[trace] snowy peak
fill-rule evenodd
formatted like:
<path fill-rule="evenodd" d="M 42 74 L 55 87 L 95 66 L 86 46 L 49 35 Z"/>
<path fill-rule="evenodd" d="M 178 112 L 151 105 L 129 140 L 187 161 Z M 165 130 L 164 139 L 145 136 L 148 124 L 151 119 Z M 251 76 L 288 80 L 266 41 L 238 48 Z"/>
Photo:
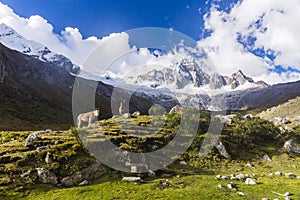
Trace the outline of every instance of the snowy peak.
<path fill-rule="evenodd" d="M 194 59 L 188 58 L 190 59 L 183 59 L 168 67 L 161 69 L 152 69 L 145 73 L 138 75 L 135 77 L 133 76 L 125 78 L 127 80 L 131 83 L 147 86 L 155 88 L 159 87 L 163 87 L 171 89 L 182 89 L 187 86 L 197 88 L 201 88 L 203 87 L 213 89 L 217 89 L 224 88 L 227 90 L 236 90 L 252 88 L 263 87 L 269 86 L 262 81 L 256 82 L 251 78 L 246 76 L 241 70 L 238 71 L 229 76 L 223 76 L 216 73 L 208 73 L 196 63 Z"/>
<path fill-rule="evenodd" d="M 34 41 L 28 40 L 15 31 L 15 30 L 8 26 L 2 23 L 1 25 L 0 23 L 0 43 L 11 49 L 21 52 L 21 53 L 35 57 L 44 62 L 47 62 L 66 69 L 68 71 L 72 73 L 77 74 L 79 69 L 79 67 L 73 64 L 69 59 L 62 55 L 57 54 L 51 51 L 45 46 L 41 44 Z"/>
<path fill-rule="evenodd" d="M 227 86 L 230 86 L 231 89 L 235 89 L 239 87 L 240 86 L 245 86 L 247 85 L 249 87 L 265 87 L 269 85 L 262 81 L 255 82 L 252 78 L 251 78 L 247 76 L 240 70 L 238 70 L 238 71 L 234 73 L 230 76 L 224 76 L 225 81 Z"/>

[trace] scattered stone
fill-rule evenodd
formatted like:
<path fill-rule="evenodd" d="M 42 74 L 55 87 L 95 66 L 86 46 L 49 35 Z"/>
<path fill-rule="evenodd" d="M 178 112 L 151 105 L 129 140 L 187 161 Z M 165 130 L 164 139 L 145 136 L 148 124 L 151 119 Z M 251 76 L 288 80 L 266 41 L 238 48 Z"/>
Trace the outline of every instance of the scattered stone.
<path fill-rule="evenodd" d="M 245 119 L 253 119 L 255 117 L 251 114 L 248 114 L 242 117 Z"/>
<path fill-rule="evenodd" d="M 295 177 L 298 179 L 300 179 L 300 176 Z"/>
<path fill-rule="evenodd" d="M 273 173 L 271 173 L 267 176 L 272 177 L 273 177 Z"/>
<path fill-rule="evenodd" d="M 237 179 L 242 180 L 246 178 L 244 174 L 240 174 L 236 175 Z"/>
<path fill-rule="evenodd" d="M 148 176 L 150 177 L 154 177 L 156 175 L 154 171 L 150 170 L 148 172 Z"/>
<path fill-rule="evenodd" d="M 46 129 L 45 132 L 47 133 L 51 133 L 54 132 L 50 129 Z"/>
<path fill-rule="evenodd" d="M 227 188 L 229 189 L 233 189 L 233 185 L 231 184 L 227 184 Z"/>
<path fill-rule="evenodd" d="M 58 141 L 57 139 L 54 144 L 56 145 L 60 143 L 59 139 Z"/>
<path fill-rule="evenodd" d="M 250 178 L 247 178 L 245 182 L 245 184 L 252 185 L 258 184 L 252 179 Z"/>
<path fill-rule="evenodd" d="M 242 192 L 237 192 L 238 195 L 242 196 L 246 196 L 246 194 Z"/>
<path fill-rule="evenodd" d="M 89 183 L 87 182 L 89 181 L 85 180 L 83 181 L 77 185 L 81 186 L 86 185 Z"/>
<path fill-rule="evenodd" d="M 278 171 L 277 170 L 274 174 L 277 176 L 282 176 L 282 173 Z"/>
<path fill-rule="evenodd" d="M 262 198 L 262 200 L 270 200 L 267 198 Z"/>
<path fill-rule="evenodd" d="M 28 170 L 28 171 L 20 175 L 20 177 L 26 180 L 30 180 L 30 178 L 31 170 Z"/>
<path fill-rule="evenodd" d="M 45 150 L 48 150 L 49 148 L 48 144 L 47 146 L 43 146 L 35 148 L 37 149 L 35 150 L 39 153 Z"/>
<path fill-rule="evenodd" d="M 183 165 L 187 165 L 187 162 L 183 161 L 179 161 L 181 162 L 178 164 Z"/>
<path fill-rule="evenodd" d="M 227 176 L 221 176 L 221 179 L 228 180 L 229 180 L 229 177 Z"/>
<path fill-rule="evenodd" d="M 288 178 L 295 178 L 296 177 L 295 174 L 291 173 L 287 173 L 284 175 Z"/>
<path fill-rule="evenodd" d="M 225 147 L 221 141 L 220 139 L 217 144 L 216 146 L 215 144 L 215 146 L 221 155 L 228 159 L 232 158 L 231 157 L 227 152 L 225 148 Z"/>
<path fill-rule="evenodd" d="M 268 155 L 264 155 L 261 159 L 267 162 L 271 162 L 272 160 Z"/>
<path fill-rule="evenodd" d="M 138 111 L 134 111 L 136 112 L 132 113 L 132 116 L 136 116 L 134 117 L 140 116 L 140 112 Z"/>
<path fill-rule="evenodd" d="M 300 149 L 299 145 L 295 142 L 294 143 L 293 139 L 291 139 L 286 142 L 285 143 L 283 147 L 287 152 L 298 155 L 300 156 Z"/>
<path fill-rule="evenodd" d="M 220 184 L 218 184 L 218 187 L 221 189 L 223 189 L 223 186 Z"/>
<path fill-rule="evenodd" d="M 171 186 L 170 181 L 169 183 L 168 179 L 164 180 L 161 180 L 159 184 L 159 187 L 162 189 L 167 188 Z"/>
<path fill-rule="evenodd" d="M 45 162 L 48 164 L 52 163 L 53 161 L 53 157 L 51 153 L 49 152 L 48 151 L 45 158 Z"/>
<path fill-rule="evenodd" d="M 46 169 L 42 168 L 36 168 L 36 169 L 38 173 L 39 181 L 42 183 L 49 183 L 55 185 L 58 183 L 58 180 L 55 174 Z"/>
<path fill-rule="evenodd" d="M 121 180 L 131 182 L 141 181 L 141 177 L 123 177 L 123 179 Z"/>
<path fill-rule="evenodd" d="M 290 198 L 289 197 L 285 197 L 285 200 L 290 200 Z"/>
<path fill-rule="evenodd" d="M 245 165 L 251 168 L 254 168 L 254 165 L 250 163 L 248 163 Z"/>
<path fill-rule="evenodd" d="M 122 117 L 127 119 L 131 118 L 131 114 L 129 113 L 124 113 L 122 116 Z"/>
<path fill-rule="evenodd" d="M 287 192 L 282 195 L 286 197 L 288 196 L 291 196 L 291 193 L 289 192 Z"/>
<path fill-rule="evenodd" d="M 215 179 L 220 180 L 221 179 L 221 175 L 217 175 Z"/>
<path fill-rule="evenodd" d="M 38 136 L 37 135 L 33 133 L 34 134 L 30 134 L 26 139 L 25 143 L 25 147 L 28 147 L 34 144 L 34 141 L 35 143 L 38 139 Z"/>
<path fill-rule="evenodd" d="M 70 186 L 77 185 L 85 180 L 92 180 L 98 178 L 104 174 L 106 173 L 106 168 L 100 163 L 97 162 L 95 163 L 89 167 L 86 168 L 79 172 L 77 172 L 70 176 L 66 177 L 61 180 L 61 183 L 66 186 Z"/>

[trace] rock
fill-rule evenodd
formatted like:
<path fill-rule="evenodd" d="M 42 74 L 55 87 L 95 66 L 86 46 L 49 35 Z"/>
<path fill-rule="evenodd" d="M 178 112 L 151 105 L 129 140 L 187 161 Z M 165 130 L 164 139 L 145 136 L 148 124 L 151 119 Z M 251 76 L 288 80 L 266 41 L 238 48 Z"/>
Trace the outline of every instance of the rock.
<path fill-rule="evenodd" d="M 267 198 L 262 198 L 262 200 L 270 200 Z"/>
<path fill-rule="evenodd" d="M 36 169 L 38 173 L 39 181 L 42 183 L 49 183 L 54 185 L 58 183 L 58 180 L 55 174 L 46 169 L 42 168 L 36 168 Z"/>
<path fill-rule="evenodd" d="M 154 171 L 150 170 L 148 172 L 148 176 L 150 177 L 154 177 L 156 175 Z"/>
<path fill-rule="evenodd" d="M 287 192 L 282 195 L 286 197 L 288 196 L 291 196 L 291 193 L 289 192 Z"/>
<path fill-rule="evenodd" d="M 296 177 L 295 174 L 291 173 L 287 173 L 284 175 L 288 178 L 295 178 Z"/>
<path fill-rule="evenodd" d="M 235 176 L 237 177 L 236 178 L 240 180 L 242 180 L 246 178 L 244 174 L 239 174 Z"/>
<path fill-rule="evenodd" d="M 219 142 L 215 146 L 221 155 L 228 159 L 232 158 L 231 157 L 227 152 L 224 145 L 223 144 L 219 139 Z"/>
<path fill-rule="evenodd" d="M 70 176 L 66 177 L 61 180 L 61 183 L 66 186 L 68 186 L 77 185 L 85 180 L 92 180 L 98 178 L 104 174 L 106 173 L 106 168 L 100 163 L 97 162 L 95 163 L 89 167 L 86 168 L 79 172 L 77 172 Z"/>
<path fill-rule="evenodd" d="M 237 192 L 237 194 L 241 196 L 245 196 L 246 194 L 242 192 Z"/>
<path fill-rule="evenodd" d="M 123 179 L 121 180 L 131 182 L 141 181 L 141 177 L 123 177 Z"/>
<path fill-rule="evenodd" d="M 127 119 L 131 118 L 131 114 L 129 113 L 124 113 L 122 116 L 122 117 Z"/>
<path fill-rule="evenodd" d="M 223 115 L 216 115 L 215 114 L 214 119 L 217 119 L 221 122 L 219 123 L 230 125 L 232 122 L 231 118 Z"/>
<path fill-rule="evenodd" d="M 278 171 L 277 170 L 274 174 L 277 176 L 282 176 L 282 173 Z"/>
<path fill-rule="evenodd" d="M 87 182 L 89 181 L 85 180 L 83 181 L 77 185 L 81 186 L 86 185 L 89 183 Z"/>
<path fill-rule="evenodd" d="M 26 139 L 25 143 L 25 147 L 28 147 L 34 144 L 34 141 L 35 143 L 38 139 L 38 136 L 35 134 L 30 134 Z"/>
<path fill-rule="evenodd" d="M 227 184 L 227 188 L 229 189 L 233 189 L 233 185 L 231 184 Z"/>
<path fill-rule="evenodd" d="M 45 132 L 47 133 L 51 133 L 54 132 L 50 129 L 46 129 Z"/>
<path fill-rule="evenodd" d="M 248 163 L 245 165 L 251 168 L 254 168 L 254 165 L 250 163 Z"/>
<path fill-rule="evenodd" d="M 178 164 L 182 165 L 186 165 L 188 164 L 184 161 L 180 161 L 180 163 Z"/>
<path fill-rule="evenodd" d="M 295 177 L 298 179 L 300 179 L 300 176 Z"/>
<path fill-rule="evenodd" d="M 132 113 L 132 116 L 136 116 L 134 117 L 140 116 L 140 112 L 138 111 L 134 111 L 136 112 Z"/>
<path fill-rule="evenodd" d="M 58 141 L 57 139 L 54 144 L 56 145 L 60 143 L 59 139 Z"/>
<path fill-rule="evenodd" d="M 267 176 L 272 177 L 273 177 L 273 173 L 271 173 Z"/>
<path fill-rule="evenodd" d="M 221 179 L 228 180 L 229 180 L 229 177 L 227 176 L 221 176 Z"/>
<path fill-rule="evenodd" d="M 221 179 L 221 175 L 217 175 L 215 179 L 220 180 Z"/>
<path fill-rule="evenodd" d="M 37 149 L 35 150 L 39 153 L 42 151 L 50 149 L 49 148 L 48 144 L 47 146 L 43 146 L 35 148 Z"/>
<path fill-rule="evenodd" d="M 289 126 L 285 126 L 284 129 L 284 130 L 288 132 L 292 132 L 293 130 L 294 129 Z"/>
<path fill-rule="evenodd" d="M 30 180 L 30 178 L 31 170 L 28 170 L 28 171 L 20 175 L 20 177 L 26 180 Z"/>
<path fill-rule="evenodd" d="M 293 139 L 291 139 L 286 142 L 285 143 L 283 147 L 287 152 L 298 155 L 300 156 L 300 149 L 299 145 L 295 142 L 294 143 Z"/>
<path fill-rule="evenodd" d="M 223 189 L 223 186 L 220 184 L 218 184 L 218 187 L 221 189 Z"/>
<path fill-rule="evenodd" d="M 182 108 L 178 105 L 174 106 L 169 112 L 169 114 L 173 113 L 177 114 L 182 115 Z"/>
<path fill-rule="evenodd" d="M 159 187 L 162 189 L 167 188 L 171 186 L 170 181 L 169 183 L 168 179 L 164 180 L 161 180 L 159 184 Z"/>
<path fill-rule="evenodd" d="M 252 179 L 250 178 L 247 178 L 245 182 L 245 184 L 252 185 L 258 184 Z"/>
<path fill-rule="evenodd" d="M 251 114 L 248 114 L 242 117 L 245 119 L 253 119 L 255 117 Z"/>
<path fill-rule="evenodd" d="M 48 151 L 45 158 L 45 162 L 48 164 L 52 163 L 53 161 L 53 157 L 51 153 L 49 152 Z"/>
<path fill-rule="evenodd" d="M 267 162 L 271 162 L 272 161 L 270 157 L 268 155 L 264 155 L 261 159 Z"/>

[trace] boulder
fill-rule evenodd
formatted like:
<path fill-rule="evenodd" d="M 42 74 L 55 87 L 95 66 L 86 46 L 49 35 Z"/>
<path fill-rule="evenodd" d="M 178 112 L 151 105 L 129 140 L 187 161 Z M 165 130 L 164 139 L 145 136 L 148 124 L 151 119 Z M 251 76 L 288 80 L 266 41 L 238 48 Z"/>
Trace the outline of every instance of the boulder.
<path fill-rule="evenodd" d="M 132 117 L 133 116 L 135 117 L 140 116 L 140 112 L 138 111 L 136 111 L 132 113 Z"/>
<path fill-rule="evenodd" d="M 121 180 L 131 182 L 141 181 L 141 177 L 123 177 L 123 179 Z"/>
<path fill-rule="evenodd" d="M 247 178 L 245 182 L 245 184 L 252 185 L 258 184 L 252 179 L 250 178 Z"/>
<path fill-rule="evenodd" d="M 36 148 L 36 151 L 39 153 L 45 150 L 48 150 L 49 148 L 48 144 L 47 146 L 41 146 Z"/>
<path fill-rule="evenodd" d="M 232 158 L 231 157 L 227 152 L 224 145 L 223 144 L 220 140 L 219 140 L 217 144 L 215 146 L 221 155 L 228 159 Z"/>
<path fill-rule="evenodd" d="M 288 178 L 295 178 L 297 176 L 295 174 L 291 173 L 287 173 L 284 175 Z"/>
<path fill-rule="evenodd" d="M 38 136 L 37 135 L 33 133 L 34 134 L 30 134 L 26 139 L 25 143 L 25 147 L 28 147 L 34 144 L 34 141 L 35 143 L 38 139 Z"/>
<path fill-rule="evenodd" d="M 89 167 L 86 168 L 79 172 L 77 172 L 70 176 L 66 177 L 61 180 L 61 183 L 66 186 L 70 186 L 77 185 L 81 183 L 85 180 L 92 180 L 98 178 L 107 172 L 106 168 L 100 163 L 97 162 L 95 163 Z"/>
<path fill-rule="evenodd" d="M 42 168 L 36 168 L 36 169 L 38 173 L 39 181 L 42 183 L 49 183 L 55 185 L 58 183 L 58 180 L 55 174 L 46 169 Z"/>
<path fill-rule="evenodd" d="M 300 149 L 299 145 L 295 142 L 294 143 L 293 139 L 291 139 L 286 142 L 285 143 L 283 147 L 287 152 L 298 155 L 300 156 Z"/>
<path fill-rule="evenodd" d="M 129 113 L 125 113 L 121 116 L 126 119 L 127 119 L 131 118 L 131 114 Z"/>

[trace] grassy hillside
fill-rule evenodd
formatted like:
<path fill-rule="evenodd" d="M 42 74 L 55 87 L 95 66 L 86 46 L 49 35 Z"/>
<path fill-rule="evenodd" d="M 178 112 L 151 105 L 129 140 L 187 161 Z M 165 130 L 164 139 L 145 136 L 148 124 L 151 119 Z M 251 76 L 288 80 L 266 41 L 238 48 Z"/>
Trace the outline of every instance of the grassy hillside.
<path fill-rule="evenodd" d="M 221 139 L 232 159 L 230 160 L 222 157 L 215 148 L 204 158 L 199 158 L 199 150 L 206 134 L 210 119 L 208 112 L 202 111 L 200 119 L 190 118 L 199 124 L 198 133 L 189 149 L 175 162 L 166 169 L 156 171 L 155 177 L 149 177 L 145 174 L 142 175 L 143 182 L 133 183 L 122 181 L 122 176 L 133 176 L 130 174 L 116 171 L 111 169 L 103 176 L 90 182 L 87 186 L 78 186 L 66 188 L 60 185 L 56 186 L 40 183 L 37 177 L 36 168 L 41 167 L 45 168 L 56 174 L 60 182 L 62 177 L 66 177 L 83 169 L 96 162 L 81 145 L 98 145 L 108 139 L 120 148 L 128 151 L 139 152 L 150 152 L 160 148 L 170 142 L 177 132 L 181 117 L 175 114 L 164 116 L 155 117 L 147 116 L 141 116 L 129 119 L 119 118 L 100 120 L 99 125 L 90 129 L 84 128 L 79 130 L 73 129 L 69 132 L 55 132 L 39 135 L 39 140 L 30 147 L 24 147 L 25 139 L 31 132 L 1 132 L 0 149 L 0 199 L 7 199 L 123 199 L 243 199 L 280 198 L 271 191 L 282 193 L 289 192 L 293 194 L 290 198 L 295 199 L 300 198 L 300 179 L 295 178 L 289 179 L 283 176 L 268 176 L 277 171 L 284 173 L 290 172 L 300 176 L 300 158 L 287 154 L 282 151 L 283 140 L 278 139 L 278 134 L 283 134 L 270 122 L 259 118 L 245 119 L 239 115 L 235 117 L 232 124 L 224 127 Z M 228 176 L 241 173 L 251 175 L 258 184 L 254 185 L 246 185 L 244 181 L 234 180 L 215 180 L 217 174 Z M 158 133 L 150 135 L 154 130 L 150 122 L 161 123 L 165 120 L 162 127 Z M 50 143 L 50 148 L 40 153 L 35 152 L 36 147 Z M 51 164 L 45 163 L 45 155 L 50 151 L 54 157 Z M 29 170 L 33 170 L 28 181 L 19 176 Z M 264 161 L 258 158 L 266 154 L 273 158 L 271 162 Z M 78 139 L 79 134 L 87 136 L 81 143 Z M 230 183 L 237 189 L 228 189 L 226 185 Z M 188 165 L 181 165 L 178 161 L 185 161 Z M 247 196 L 241 196 L 236 192 L 243 192 Z M 294 133 L 290 133 L 285 137 L 293 137 Z M 252 163 L 253 167 L 246 166 L 248 162 Z M 217 186 L 222 184 L 222 189 Z M 148 125 L 148 129 L 142 129 Z"/>

